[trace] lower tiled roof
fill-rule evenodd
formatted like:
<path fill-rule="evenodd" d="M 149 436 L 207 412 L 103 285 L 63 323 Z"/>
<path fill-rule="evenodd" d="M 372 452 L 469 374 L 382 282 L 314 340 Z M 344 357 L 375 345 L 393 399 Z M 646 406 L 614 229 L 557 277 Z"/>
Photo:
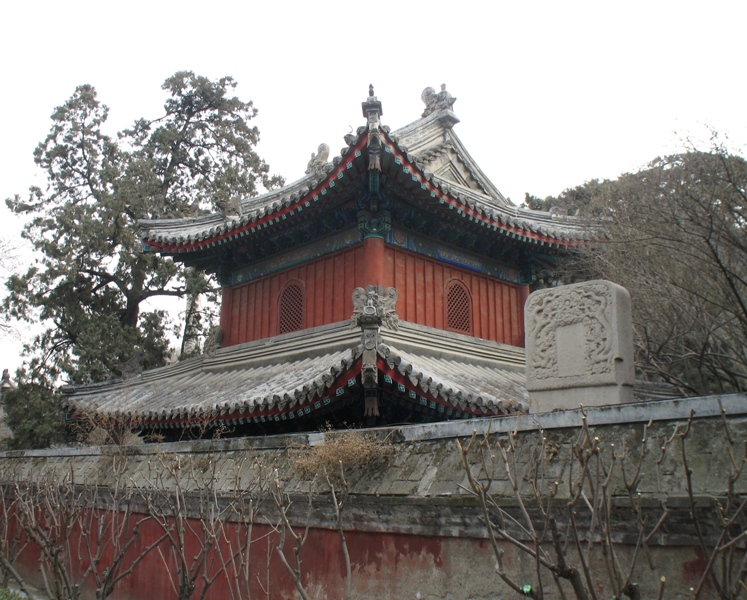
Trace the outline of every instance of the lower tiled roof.
<path fill-rule="evenodd" d="M 65 407 L 71 411 L 143 425 L 239 419 L 251 420 L 258 416 L 284 420 L 313 409 L 359 384 L 362 349 L 355 335 L 338 335 L 334 343 L 314 344 L 321 334 L 313 329 L 283 337 L 282 343 L 273 345 L 266 340 L 220 349 L 214 357 L 203 356 L 151 371 L 130 379 L 83 386 L 69 386 L 63 390 Z M 395 340 L 378 345 L 379 367 L 389 383 L 406 387 L 411 396 L 434 402 L 470 415 L 493 415 L 525 412 L 526 391 L 523 385 L 523 369 L 509 362 L 481 359 L 472 361 L 463 354 L 447 352 L 420 352 L 416 349 L 397 348 Z M 345 327 L 337 325 L 337 332 Z"/>
<path fill-rule="evenodd" d="M 350 370 L 359 354 L 358 349 L 354 348 L 288 361 L 265 364 L 247 364 L 228 369 L 211 369 L 203 360 L 189 361 L 191 368 L 187 370 L 165 367 L 153 378 L 148 372 L 139 377 L 92 388 L 82 387 L 70 389 L 66 397 L 67 406 L 77 411 L 118 419 L 147 422 L 169 420 L 189 421 L 224 416 L 233 413 L 251 413 L 272 410 L 291 410 L 323 394 L 335 381 L 339 375 Z"/>
<path fill-rule="evenodd" d="M 499 414 L 526 412 L 527 391 L 525 385 L 525 376 L 523 370 L 510 369 L 505 365 L 494 365 L 478 364 L 462 359 L 441 357 L 432 357 L 415 354 L 384 345 L 380 345 L 378 351 L 389 367 L 408 378 L 413 385 L 461 409 L 478 408 L 486 413 Z"/>

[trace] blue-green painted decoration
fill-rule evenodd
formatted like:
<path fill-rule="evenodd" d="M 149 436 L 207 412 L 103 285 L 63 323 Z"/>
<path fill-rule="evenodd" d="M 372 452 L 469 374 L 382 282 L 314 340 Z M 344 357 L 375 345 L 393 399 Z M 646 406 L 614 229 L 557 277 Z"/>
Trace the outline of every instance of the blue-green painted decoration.
<path fill-rule="evenodd" d="M 228 285 L 236 285 L 247 282 L 332 253 L 361 242 L 362 238 L 360 233 L 353 228 L 343 232 L 329 236 L 317 242 L 300 247 L 245 267 L 234 270 L 230 275 Z"/>
<path fill-rule="evenodd" d="M 395 227 L 385 238 L 388 243 L 431 258 L 505 281 L 518 284 L 523 283 L 524 271 L 504 265 L 492 260 L 462 251 L 457 248 L 444 246 L 426 238 Z"/>

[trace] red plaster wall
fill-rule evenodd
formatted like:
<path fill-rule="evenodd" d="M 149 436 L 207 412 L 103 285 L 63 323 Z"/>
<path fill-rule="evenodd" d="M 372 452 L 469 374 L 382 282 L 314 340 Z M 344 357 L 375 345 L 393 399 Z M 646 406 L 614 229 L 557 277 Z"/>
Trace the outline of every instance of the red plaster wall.
<path fill-rule="evenodd" d="M 457 267 L 392 246 L 384 247 L 383 266 L 378 252 L 375 256 L 376 269 L 371 269 L 366 253 L 372 249 L 361 245 L 237 286 L 224 288 L 221 323 L 224 333 L 224 347 L 278 335 L 278 303 L 281 290 L 292 280 L 305 290 L 304 326 L 308 328 L 346 320 L 352 313 L 352 293 L 355 288 L 371 284 L 395 287 L 399 294 L 397 309 L 399 319 L 445 330 L 445 288 L 451 280 L 457 279 L 465 285 L 472 299 L 472 336 L 517 346 L 524 346 L 523 306 L 528 294 L 528 286 L 515 285 Z M 368 281 L 372 273 L 377 273 L 376 281 Z"/>
<path fill-rule="evenodd" d="M 495 560 L 487 540 L 479 539 L 346 531 L 345 535 L 351 561 L 353 597 L 377 600 L 397 600 L 409 598 L 485 598 L 512 597 L 507 587 L 501 583 L 493 568 Z M 254 525 L 249 560 L 249 591 L 243 586 L 237 590 L 233 571 L 220 573 L 205 595 L 205 600 L 220 600 L 244 598 L 283 600 L 295 600 L 299 596 L 276 551 L 280 533 L 266 526 Z M 303 586 L 313 599 L 340 600 L 345 597 L 346 578 L 344 557 L 338 531 L 311 528 L 300 554 Z M 159 548 L 146 555 L 131 575 L 123 579 L 109 598 L 113 600 L 170 600 L 177 599 L 174 556 L 167 542 L 162 542 Z M 681 574 L 681 580 L 668 576 L 667 597 L 685 598 L 689 587 L 698 583 L 705 564 L 695 548 L 683 547 L 654 547 L 649 550 L 662 573 Z M 504 550 L 504 566 L 520 584 L 530 579 L 535 567 L 531 557 L 508 544 L 500 543 Z M 124 564 L 128 566 L 140 552 L 160 537 L 161 531 L 151 520 L 142 524 L 141 533 Z M 66 545 L 75 562 L 71 570 L 72 580 L 77 581 L 88 563 L 77 559 L 87 554 L 77 529 Z M 15 564 L 28 580 L 41 584 L 37 563 L 38 555 L 32 544 Z M 185 534 L 187 561 L 198 555 L 201 547 L 194 532 L 200 532 L 200 522 L 192 521 Z M 653 597 L 659 578 L 639 564 L 641 597 Z M 592 558 L 591 569 L 598 581 L 606 581 L 604 561 L 598 551 Z M 230 524 L 221 544 L 225 560 L 231 555 L 225 540 L 235 540 L 236 530 Z M 200 598 L 203 590 L 203 571 L 196 571 L 194 598 Z M 616 546 L 625 565 L 634 551 L 633 547 Z M 93 582 L 89 578 L 82 595 L 84 599 L 95 598 Z M 219 557 L 209 554 L 211 566 L 208 577 L 218 572 Z M 286 557 L 294 565 L 293 546 L 289 537 L 284 548 Z M 107 556 L 100 564 L 102 569 L 110 563 Z M 704 594 L 710 598 L 713 590 L 708 585 Z"/>
<path fill-rule="evenodd" d="M 420 577 L 444 567 L 445 558 L 441 538 L 381 533 L 345 532 L 353 573 L 353 587 L 364 594 L 382 598 L 415 597 L 409 590 L 415 580 L 412 575 Z M 221 571 L 220 563 L 229 564 L 236 547 L 230 550 L 226 541 L 236 542 L 235 525 L 229 524 L 220 543 L 223 559 L 215 552 L 208 554 L 208 569 L 195 569 L 195 598 L 200 598 L 204 588 L 205 576 L 214 580 L 205 593 L 205 600 L 223 600 L 231 598 L 270 598 L 274 600 L 294 600 L 299 597 L 294 583 L 275 551 L 281 535 L 278 531 L 264 525 L 253 525 L 251 539 L 248 580 L 240 573 L 238 582 L 232 569 Z M 301 552 L 303 586 L 316 598 L 343 599 L 346 583 L 346 570 L 339 533 L 333 530 L 311 529 Z M 176 556 L 168 542 L 164 541 L 139 562 L 132 574 L 120 580 L 110 600 L 178 599 Z M 69 538 L 65 555 L 73 558 L 68 571 L 72 582 L 81 583 L 81 577 L 90 563 L 86 560 L 87 548 L 76 526 Z M 140 524 L 140 534 L 122 562 L 124 570 L 164 533 L 151 519 Z M 43 583 L 38 567 L 39 549 L 32 542 L 14 564 L 27 581 L 41 587 Z M 193 521 L 185 529 L 185 554 L 189 567 L 193 568 L 193 557 L 199 556 L 202 545 L 199 538 L 201 527 L 199 521 Z M 95 598 L 95 581 L 90 575 L 83 583 L 83 598 Z M 290 564 L 294 565 L 294 544 L 288 535 L 284 551 Z M 100 563 L 101 570 L 112 564 L 111 546 L 108 545 Z M 132 525 L 144 515 L 132 515 Z M 470 545 L 477 543 L 483 549 L 482 541 L 469 541 Z"/>

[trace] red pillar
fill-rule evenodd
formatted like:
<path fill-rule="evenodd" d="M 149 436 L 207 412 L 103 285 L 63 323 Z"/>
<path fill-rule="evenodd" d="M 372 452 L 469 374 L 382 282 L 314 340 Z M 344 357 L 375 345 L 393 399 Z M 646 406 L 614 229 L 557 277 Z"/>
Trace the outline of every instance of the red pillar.
<path fill-rule="evenodd" d="M 221 302 L 220 325 L 223 331 L 223 346 L 228 346 L 233 344 L 233 327 L 238 324 L 231 323 L 232 307 L 232 288 L 225 286 L 221 290 Z"/>
<path fill-rule="evenodd" d="M 363 242 L 363 261 L 364 265 L 363 274 L 363 281 L 361 282 L 361 288 L 370 285 L 378 285 L 385 286 L 390 285 L 385 270 L 385 239 L 375 236 L 367 236 Z"/>
<path fill-rule="evenodd" d="M 525 347 L 525 333 L 524 312 L 524 308 L 529 295 L 530 295 L 530 285 L 521 285 L 519 288 L 520 311 L 518 316 L 520 327 L 519 326 L 520 340 L 517 340 L 520 347 Z"/>

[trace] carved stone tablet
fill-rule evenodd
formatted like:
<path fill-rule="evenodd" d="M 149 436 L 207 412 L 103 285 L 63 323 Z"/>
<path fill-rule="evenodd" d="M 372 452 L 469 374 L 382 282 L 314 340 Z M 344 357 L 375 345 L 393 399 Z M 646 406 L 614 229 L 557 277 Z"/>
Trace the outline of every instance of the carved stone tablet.
<path fill-rule="evenodd" d="M 630 298 L 627 290 L 611 282 L 600 280 L 541 290 L 530 295 L 525 306 L 526 368 L 530 410 L 535 413 L 559 409 L 576 408 L 580 405 L 593 406 L 632 401 L 632 389 L 634 378 L 632 328 Z"/>

